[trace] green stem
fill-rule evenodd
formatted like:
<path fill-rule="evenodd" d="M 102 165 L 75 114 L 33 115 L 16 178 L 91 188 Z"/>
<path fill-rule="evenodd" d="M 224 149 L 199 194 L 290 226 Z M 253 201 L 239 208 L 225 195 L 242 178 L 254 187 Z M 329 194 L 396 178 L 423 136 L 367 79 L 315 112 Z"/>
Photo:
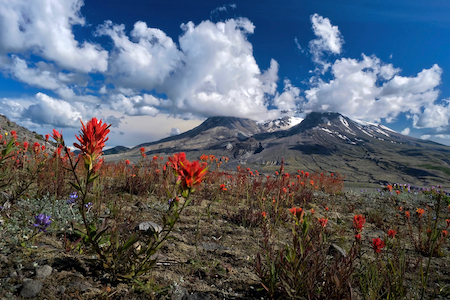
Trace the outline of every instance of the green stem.
<path fill-rule="evenodd" d="M 422 280 L 422 286 L 421 299 L 424 299 L 425 290 L 426 286 L 427 286 L 429 273 L 430 265 L 434 250 L 434 246 L 438 236 L 436 234 L 437 227 L 437 223 L 439 218 L 439 214 L 441 202 L 442 193 L 441 191 L 438 195 L 437 199 L 438 203 L 436 213 L 436 219 L 434 224 L 433 233 L 431 233 L 437 236 L 433 237 L 433 238 L 431 246 L 429 259 L 427 263 L 427 267 L 425 275 L 425 280 Z"/>

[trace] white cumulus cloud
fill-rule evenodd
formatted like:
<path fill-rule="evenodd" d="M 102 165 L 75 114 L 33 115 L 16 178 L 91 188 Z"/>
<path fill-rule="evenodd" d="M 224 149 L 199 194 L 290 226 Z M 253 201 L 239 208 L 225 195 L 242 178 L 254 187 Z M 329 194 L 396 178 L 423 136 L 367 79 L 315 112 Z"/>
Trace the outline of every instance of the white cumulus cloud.
<path fill-rule="evenodd" d="M 333 26 L 328 18 L 325 18 L 317 14 L 311 16 L 312 29 L 317 38 L 309 42 L 310 51 L 313 57 L 313 62 L 323 65 L 326 70 L 327 65 L 323 59 L 324 53 L 335 54 L 340 54 L 342 51 L 342 47 L 344 40 L 337 26 Z"/>
<path fill-rule="evenodd" d="M 110 65 L 108 73 L 118 85 L 133 88 L 139 90 L 145 89 L 150 90 L 163 84 L 167 78 L 182 62 L 182 54 L 177 48 L 176 44 L 162 30 L 155 28 L 148 28 L 146 23 L 141 21 L 135 23 L 133 29 L 130 34 L 131 40 L 125 33 L 125 26 L 113 24 L 111 21 L 107 21 L 97 29 L 97 34 L 111 37 L 114 43 L 114 49 L 110 58 Z"/>
<path fill-rule="evenodd" d="M 404 135 L 409 135 L 410 132 L 410 128 L 409 127 L 405 127 L 407 128 L 403 129 L 400 133 Z"/>
<path fill-rule="evenodd" d="M 43 93 L 37 93 L 33 99 L 4 99 L 0 100 L 1 106 L 0 111 L 8 117 L 23 124 L 33 125 L 49 125 L 57 127 L 79 127 L 80 119 L 84 120 L 89 119 L 95 116 L 98 117 L 100 113 L 99 107 L 87 103 L 79 102 L 69 102 L 51 97 Z"/>
<path fill-rule="evenodd" d="M 437 99 L 439 92 L 436 88 L 441 82 L 442 69 L 436 64 L 429 69 L 424 69 L 415 76 L 411 77 L 399 76 L 400 69 L 394 68 L 392 64 L 384 64 L 378 57 L 362 55 L 362 59 L 340 58 L 333 63 L 330 70 L 332 77 L 328 82 L 317 75 L 310 79 L 311 88 L 305 91 L 307 101 L 305 108 L 309 110 L 321 110 L 325 106 L 327 111 L 337 111 L 354 118 L 363 119 L 370 121 L 380 121 L 383 117 L 388 122 L 393 120 L 401 113 L 420 114 L 423 107 L 433 104 Z"/>
<path fill-rule="evenodd" d="M 108 53 L 98 45 L 86 41 L 81 43 L 76 40 L 72 31 L 73 26 L 78 25 L 85 26 L 85 19 L 80 15 L 80 10 L 84 3 L 80 0 L 44 0 L 38 1 L 16 0 L 0 0 L 0 13 L 0 53 L 21 53 L 25 54 L 32 53 L 46 60 L 55 62 L 63 68 L 85 72 L 106 71 Z"/>
<path fill-rule="evenodd" d="M 118 94 L 116 95 L 112 95 L 110 99 L 110 105 L 112 109 L 116 111 L 120 111 L 128 115 L 133 116 L 144 116 L 142 115 L 156 116 L 159 111 L 155 106 L 158 106 L 160 102 L 157 98 L 151 95 L 144 94 L 143 96 L 139 95 L 129 96 L 128 97 L 122 94 Z"/>
<path fill-rule="evenodd" d="M 112 99 L 111 108 L 124 110 L 128 115 L 151 114 L 158 113 L 159 108 L 164 107 L 166 112 L 186 118 L 222 115 L 265 119 L 268 115 L 277 113 L 267 109 L 270 99 L 276 92 L 278 77 L 278 63 L 273 59 L 268 70 L 261 71 L 254 57 L 252 44 L 247 40 L 247 35 L 252 34 L 255 26 L 246 18 L 239 18 L 215 23 L 206 20 L 197 25 L 192 22 L 180 25 L 183 31 L 177 45 L 159 29 L 149 28 L 142 22 L 137 22 L 130 34 L 131 38 L 126 35 L 124 26 L 107 22 L 98 28 L 98 33 L 112 37 L 114 47 L 109 64 L 109 75 L 117 90 L 129 89 L 129 93 Z M 152 109 L 144 111 L 143 100 L 135 95 L 154 88 L 158 93 L 165 94 L 169 100 L 152 105 Z"/>

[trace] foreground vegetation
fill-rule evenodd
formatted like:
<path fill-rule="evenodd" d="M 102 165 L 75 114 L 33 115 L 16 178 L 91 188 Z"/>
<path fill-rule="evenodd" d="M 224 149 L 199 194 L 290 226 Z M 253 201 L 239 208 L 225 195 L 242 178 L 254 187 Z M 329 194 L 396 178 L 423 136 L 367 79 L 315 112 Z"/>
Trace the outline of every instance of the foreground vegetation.
<path fill-rule="evenodd" d="M 57 145 L 50 144 L 48 134 L 43 145 L 18 141 L 15 132 L 0 134 L 0 154 L 1 228 L 0 253 L 1 275 L 0 294 L 4 298 L 27 297 L 65 299 L 139 299 L 157 298 L 180 299 L 216 298 L 319 299 L 418 299 L 445 298 L 450 296 L 450 284 L 448 231 L 450 224 L 449 195 L 441 187 L 419 188 L 398 184 L 386 185 L 375 191 L 343 192 L 343 178 L 337 173 L 311 173 L 299 170 L 294 174 L 285 173 L 283 163 L 275 174 L 259 174 L 257 170 L 240 167 L 234 172 L 221 171 L 228 158 L 203 155 L 196 161 L 188 161 L 182 152 L 166 159 L 158 156 L 146 157 L 145 149 L 141 147 L 141 160 L 133 166 L 128 160 L 117 163 L 104 163 L 101 156 L 109 131 L 108 126 L 94 118 L 82 127 L 76 146 L 81 152 L 75 156 L 67 146 L 62 135 L 55 129 L 51 137 Z M 39 287 L 34 294 L 26 289 L 31 281 Z M 45 268 L 51 271 L 46 276 L 40 275 Z"/>

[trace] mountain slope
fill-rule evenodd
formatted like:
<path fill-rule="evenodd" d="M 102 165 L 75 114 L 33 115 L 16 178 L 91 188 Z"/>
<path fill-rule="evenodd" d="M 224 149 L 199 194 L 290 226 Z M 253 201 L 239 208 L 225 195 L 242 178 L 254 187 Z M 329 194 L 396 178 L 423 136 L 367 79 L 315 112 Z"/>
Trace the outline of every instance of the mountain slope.
<path fill-rule="evenodd" d="M 126 158 L 138 161 L 140 147 L 145 147 L 147 154 L 169 155 L 183 150 L 190 159 L 196 159 L 203 154 L 210 154 L 229 157 L 231 161 L 224 167 L 233 169 L 240 164 L 255 168 L 263 172 L 273 172 L 278 168 L 283 157 L 286 163 L 286 170 L 294 172 L 298 169 L 325 172 L 339 172 L 346 176 L 349 182 L 362 183 L 401 182 L 424 185 L 435 184 L 450 186 L 449 178 L 450 172 L 450 147 L 402 135 L 384 126 L 350 119 L 338 113 L 321 113 L 313 112 L 306 116 L 302 122 L 285 130 L 276 129 L 245 119 L 222 117 L 209 118 L 199 126 L 182 134 L 155 142 L 142 144 L 122 154 L 108 155 L 107 160 L 118 160 Z"/>

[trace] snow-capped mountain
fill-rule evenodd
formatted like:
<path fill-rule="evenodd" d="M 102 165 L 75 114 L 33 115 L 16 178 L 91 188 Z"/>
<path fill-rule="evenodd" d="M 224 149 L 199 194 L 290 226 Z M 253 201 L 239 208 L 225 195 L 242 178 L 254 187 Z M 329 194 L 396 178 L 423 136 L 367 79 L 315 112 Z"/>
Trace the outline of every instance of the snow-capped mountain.
<path fill-rule="evenodd" d="M 450 171 L 450 147 L 402 135 L 382 125 L 351 119 L 338 113 L 324 113 L 312 112 L 302 119 L 298 117 L 282 117 L 278 119 L 258 123 L 248 119 L 228 117 L 215 117 L 209 118 L 199 126 L 187 132 L 158 141 L 139 145 L 127 152 L 106 156 L 107 161 L 127 158 L 139 160 L 140 155 L 139 148 L 144 147 L 147 155 L 160 154 L 165 156 L 180 151 L 186 152 L 189 159 L 196 159 L 203 154 L 212 154 L 219 157 L 226 156 L 231 159 L 224 168 L 234 168 L 239 164 L 257 168 L 261 171 L 276 169 L 283 157 L 286 163 L 286 170 L 300 169 L 339 172 L 347 176 L 347 180 L 353 182 L 379 183 L 385 181 L 426 185 L 430 183 L 450 186 L 450 182 L 446 173 Z"/>

